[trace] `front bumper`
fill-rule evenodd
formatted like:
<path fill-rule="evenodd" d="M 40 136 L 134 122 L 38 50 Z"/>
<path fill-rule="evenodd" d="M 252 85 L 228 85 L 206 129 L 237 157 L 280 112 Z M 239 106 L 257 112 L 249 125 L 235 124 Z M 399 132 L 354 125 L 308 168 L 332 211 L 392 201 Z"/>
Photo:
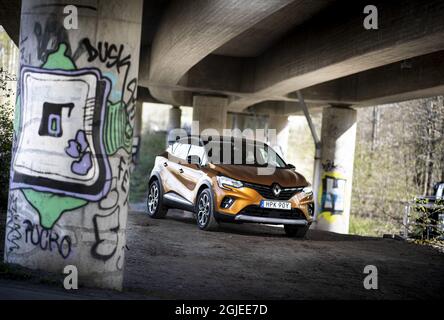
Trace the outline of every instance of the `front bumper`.
<path fill-rule="evenodd" d="M 239 214 L 235 216 L 235 221 L 244 222 L 262 223 L 269 224 L 278 224 L 291 225 L 306 226 L 309 224 L 307 220 L 301 219 L 290 219 L 276 218 L 264 217 L 252 216 L 241 214 Z"/>
<path fill-rule="evenodd" d="M 220 188 L 216 182 L 213 186 L 215 198 L 215 208 L 222 220 L 234 221 L 257 222 L 275 224 L 290 224 L 307 225 L 312 223 L 312 217 L 313 199 L 311 195 L 307 195 L 302 192 L 297 193 L 288 200 L 291 204 L 291 210 L 273 210 L 260 208 L 260 204 L 261 200 L 268 200 L 255 190 L 247 187 L 235 188 L 228 190 Z M 234 199 L 234 203 L 228 208 L 224 208 L 221 206 L 223 199 L 228 196 Z M 287 223 L 289 220 L 298 222 Z"/>

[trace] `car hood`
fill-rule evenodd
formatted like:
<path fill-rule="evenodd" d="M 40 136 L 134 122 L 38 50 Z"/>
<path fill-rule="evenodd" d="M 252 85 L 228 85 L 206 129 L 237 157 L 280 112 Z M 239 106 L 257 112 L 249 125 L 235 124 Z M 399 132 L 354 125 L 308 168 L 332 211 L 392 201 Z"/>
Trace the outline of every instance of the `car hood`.
<path fill-rule="evenodd" d="M 212 164 L 212 168 L 217 174 L 226 176 L 241 181 L 264 185 L 272 185 L 273 183 L 277 183 L 283 187 L 304 187 L 310 185 L 305 178 L 300 174 L 294 171 L 294 169 L 280 168 L 275 168 L 274 173 L 270 175 L 259 175 L 258 171 L 261 167 L 246 165 L 224 165 L 220 164 L 216 165 Z"/>

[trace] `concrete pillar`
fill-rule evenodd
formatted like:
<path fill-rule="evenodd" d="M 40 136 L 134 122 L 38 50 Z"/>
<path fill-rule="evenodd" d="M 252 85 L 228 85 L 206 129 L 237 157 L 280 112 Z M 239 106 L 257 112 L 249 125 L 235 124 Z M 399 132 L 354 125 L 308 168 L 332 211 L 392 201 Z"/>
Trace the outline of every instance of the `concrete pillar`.
<path fill-rule="evenodd" d="M 245 122 L 246 116 L 245 114 L 237 113 L 233 113 L 233 118 L 232 129 L 238 129 L 242 131 L 245 129 Z"/>
<path fill-rule="evenodd" d="M 319 211 L 316 218 L 317 221 L 314 227 L 317 229 L 348 234 L 351 200 L 353 167 L 356 135 L 356 128 L 357 114 L 356 110 L 345 107 L 330 107 L 323 110 L 322 118 L 321 141 L 322 145 L 321 154 L 321 162 L 322 166 L 318 194 L 318 205 Z"/>
<path fill-rule="evenodd" d="M 268 128 L 267 137 L 271 147 L 282 156 L 285 158 L 287 154 L 288 146 L 289 129 L 288 122 L 288 116 L 276 115 L 270 115 L 268 119 Z M 270 129 L 275 131 L 276 136 L 272 138 L 271 134 Z"/>
<path fill-rule="evenodd" d="M 169 109 L 169 115 L 167 127 L 166 143 L 167 147 L 170 144 L 174 143 L 179 136 L 177 136 L 177 131 L 174 129 L 180 129 L 181 127 L 181 118 L 182 112 L 179 106 L 171 106 L 173 107 Z"/>
<path fill-rule="evenodd" d="M 222 130 L 226 128 L 227 116 L 227 109 L 228 99 L 224 97 L 206 96 L 195 95 L 193 98 L 193 121 L 199 121 L 199 128 L 200 132 L 205 129 L 211 128 L 218 130 L 220 134 L 223 134 Z"/>
<path fill-rule="evenodd" d="M 169 116 L 167 128 L 168 133 L 169 131 L 174 129 L 181 128 L 181 117 L 182 113 L 180 107 L 178 106 L 172 106 L 172 107 L 169 111 Z"/>
<path fill-rule="evenodd" d="M 23 265 L 30 268 L 62 273 L 65 266 L 72 265 L 77 268 L 80 284 L 121 289 L 123 276 L 130 170 L 132 152 L 141 28 L 142 0 L 118 1 L 90 1 L 86 7 L 83 0 L 72 0 L 69 12 L 78 14 L 68 17 L 63 13 L 66 2 L 61 0 L 22 0 L 20 60 L 21 70 L 16 110 L 14 151 L 6 227 L 5 262 Z"/>

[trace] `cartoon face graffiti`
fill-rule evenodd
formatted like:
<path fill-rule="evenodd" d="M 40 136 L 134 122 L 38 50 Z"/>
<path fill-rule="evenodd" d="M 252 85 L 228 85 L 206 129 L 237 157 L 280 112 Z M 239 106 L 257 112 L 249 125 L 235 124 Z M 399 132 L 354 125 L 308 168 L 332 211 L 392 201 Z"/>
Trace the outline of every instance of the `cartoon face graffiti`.
<path fill-rule="evenodd" d="M 28 188 L 38 191 L 44 191 L 91 201 L 97 201 L 109 192 L 111 174 L 103 140 L 103 130 L 105 115 L 105 110 L 110 89 L 110 83 L 108 79 L 102 77 L 100 71 L 92 68 L 77 70 L 49 70 L 40 68 L 24 67 L 21 72 L 20 121 L 21 129 L 18 133 L 17 148 L 13 162 L 13 173 L 12 188 Z"/>

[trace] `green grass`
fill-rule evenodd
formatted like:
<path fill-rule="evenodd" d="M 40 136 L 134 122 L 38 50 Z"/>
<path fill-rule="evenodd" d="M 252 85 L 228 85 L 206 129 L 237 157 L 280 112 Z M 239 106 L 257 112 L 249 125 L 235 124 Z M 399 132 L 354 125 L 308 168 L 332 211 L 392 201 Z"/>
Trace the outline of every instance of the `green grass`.
<path fill-rule="evenodd" d="M 398 234 L 401 226 L 395 223 L 388 220 L 386 221 L 380 219 L 374 218 L 369 218 L 352 215 L 350 217 L 349 233 L 358 235 L 367 236 L 374 236 L 379 237 L 385 234 Z"/>

